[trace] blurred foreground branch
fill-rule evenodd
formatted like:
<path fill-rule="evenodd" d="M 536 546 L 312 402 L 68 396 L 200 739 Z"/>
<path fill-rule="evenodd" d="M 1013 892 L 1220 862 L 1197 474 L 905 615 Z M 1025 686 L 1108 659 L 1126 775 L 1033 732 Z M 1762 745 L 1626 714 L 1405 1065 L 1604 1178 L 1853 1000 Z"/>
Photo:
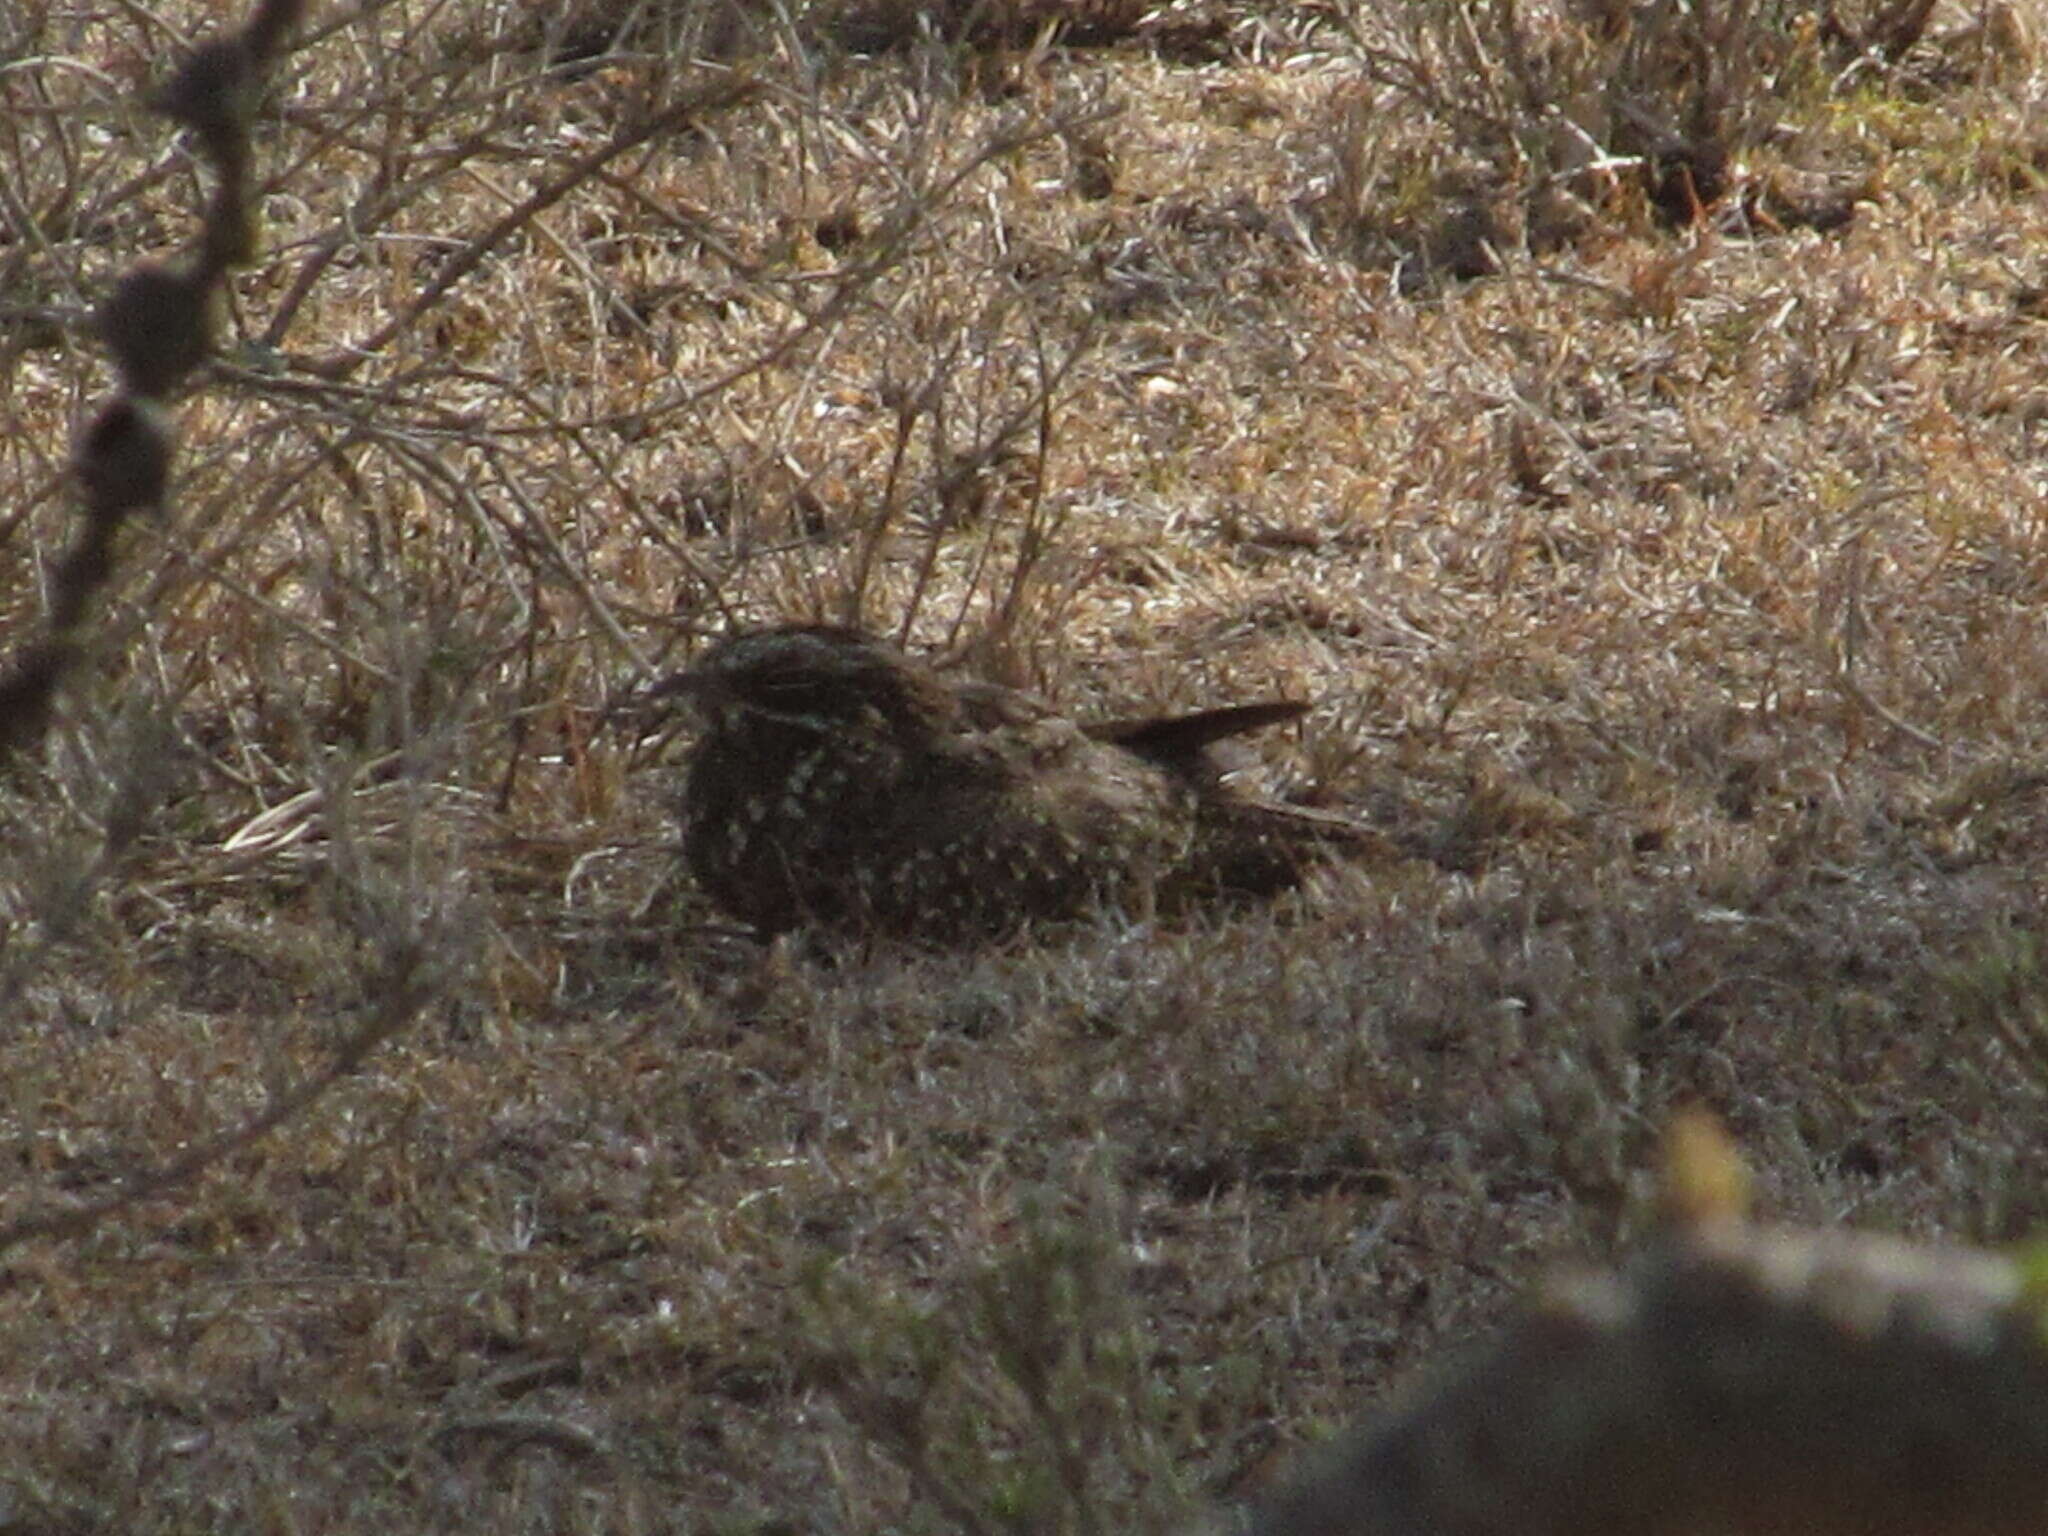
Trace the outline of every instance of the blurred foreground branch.
<path fill-rule="evenodd" d="M 83 653 L 92 600 L 113 573 L 116 537 L 129 514 L 163 506 L 176 437 L 163 404 L 212 351 L 219 291 L 231 269 L 254 257 L 250 131 L 266 69 L 300 19 L 302 0 L 259 0 L 248 25 L 197 48 L 151 101 L 192 134 L 219 176 L 200 229 L 177 260 L 139 262 L 121 278 L 98 314 L 98 328 L 118 371 L 121 388 L 81 436 L 73 461 L 85 497 L 85 523 L 55 572 L 49 634 L 17 657 L 0 681 L 0 751 L 20 751 L 43 739 L 63 676 Z M 156 1168 L 132 1175 L 104 1198 L 29 1212 L 0 1228 L 0 1253 L 29 1239 L 74 1237 L 116 1213 L 184 1186 L 305 1110 L 403 1028 L 448 985 L 444 934 L 414 919 L 427 904 L 410 888 L 371 928 L 385 959 L 367 995 L 375 1001 L 319 1070 L 272 1093 L 266 1107 Z"/>
<path fill-rule="evenodd" d="M 184 253 L 174 262 L 143 261 L 126 272 L 99 311 L 98 328 L 119 373 L 121 388 L 78 439 L 73 465 L 84 493 L 85 523 L 53 573 L 49 633 L 15 658 L 0 677 L 0 751 L 18 751 L 41 740 L 63 677 L 84 651 L 82 633 L 94 597 L 112 575 L 116 537 L 130 513 L 162 507 L 176 436 L 161 404 L 211 351 L 218 293 L 228 271 L 253 259 L 256 242 L 249 196 L 251 156 L 249 132 L 266 67 L 298 23 L 304 0 L 260 0 L 247 26 L 199 47 L 152 100 L 157 109 L 192 133 L 219 176 L 202 223 Z"/>

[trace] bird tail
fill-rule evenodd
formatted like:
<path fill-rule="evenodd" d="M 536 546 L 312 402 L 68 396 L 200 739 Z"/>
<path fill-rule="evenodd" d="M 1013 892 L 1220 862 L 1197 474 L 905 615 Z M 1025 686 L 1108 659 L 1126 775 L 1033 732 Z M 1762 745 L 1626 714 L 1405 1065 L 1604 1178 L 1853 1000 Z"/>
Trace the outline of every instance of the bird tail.
<path fill-rule="evenodd" d="M 1300 718 L 1312 707 L 1305 701 L 1278 700 L 1210 709 L 1182 715 L 1099 722 L 1085 727 L 1092 738 L 1152 758 L 1188 758 L 1227 738 Z"/>

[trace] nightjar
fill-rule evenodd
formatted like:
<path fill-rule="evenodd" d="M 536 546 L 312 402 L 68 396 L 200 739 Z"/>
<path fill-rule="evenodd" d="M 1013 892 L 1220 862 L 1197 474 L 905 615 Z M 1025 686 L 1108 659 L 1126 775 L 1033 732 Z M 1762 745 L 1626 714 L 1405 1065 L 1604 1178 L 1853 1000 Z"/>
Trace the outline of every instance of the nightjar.
<path fill-rule="evenodd" d="M 1073 918 L 1105 905 L 1139 913 L 1174 912 L 1215 898 L 1268 896 L 1295 885 L 1319 855 L 1368 846 L 1372 834 L 1343 818 L 1253 799 L 1231 788 L 1207 749 L 1224 738 L 1302 716 L 1308 705 L 1285 700 L 1172 716 L 1080 725 L 1029 694 L 992 684 L 946 679 L 886 643 L 850 628 L 793 625 L 727 636 L 656 692 L 688 697 L 702 718 L 680 802 L 685 863 L 724 912 L 769 934 L 808 925 L 945 946 L 1001 937 L 1031 922 Z"/>

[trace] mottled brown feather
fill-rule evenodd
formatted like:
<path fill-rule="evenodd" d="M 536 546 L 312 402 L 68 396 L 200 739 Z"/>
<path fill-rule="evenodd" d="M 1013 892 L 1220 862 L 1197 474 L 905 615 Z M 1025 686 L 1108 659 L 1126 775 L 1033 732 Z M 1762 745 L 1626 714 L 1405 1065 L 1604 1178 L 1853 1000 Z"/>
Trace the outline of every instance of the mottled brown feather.
<path fill-rule="evenodd" d="M 988 683 L 950 680 L 865 633 L 831 626 L 790 626 L 729 636 L 656 691 L 690 698 L 704 725 L 690 756 L 681 807 L 686 864 L 714 901 L 732 916 L 770 933 L 808 924 L 948 945 L 1001 936 L 1032 922 L 1072 919 L 1104 905 L 1135 912 L 1174 911 L 1211 899 L 1267 896 L 1295 885 L 1318 857 L 1368 845 L 1369 833 L 1345 819 L 1254 799 L 1230 788 L 1207 749 L 1222 739 L 1300 717 L 1306 704 L 1280 701 L 1082 726 L 1031 695 Z"/>

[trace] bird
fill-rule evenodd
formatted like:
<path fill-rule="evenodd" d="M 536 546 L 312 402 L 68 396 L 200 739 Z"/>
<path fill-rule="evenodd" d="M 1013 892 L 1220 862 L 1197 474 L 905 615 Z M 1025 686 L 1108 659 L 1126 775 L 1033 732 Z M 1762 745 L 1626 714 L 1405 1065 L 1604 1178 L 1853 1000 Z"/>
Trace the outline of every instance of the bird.
<path fill-rule="evenodd" d="M 1257 799 L 1233 787 L 1209 749 L 1228 738 L 1302 717 L 1309 704 L 1279 699 L 1181 714 L 1081 724 L 1030 693 L 984 681 L 952 678 L 861 629 L 819 624 L 789 624 L 730 633 L 653 691 L 691 703 L 702 726 L 688 755 L 679 805 L 684 864 L 717 908 L 767 936 L 807 927 L 956 948 L 1113 908 L 1140 917 L 1177 914 L 1209 901 L 1268 897 L 1295 886 L 1323 855 L 1369 844 L 1368 829 L 1338 815 Z"/>

